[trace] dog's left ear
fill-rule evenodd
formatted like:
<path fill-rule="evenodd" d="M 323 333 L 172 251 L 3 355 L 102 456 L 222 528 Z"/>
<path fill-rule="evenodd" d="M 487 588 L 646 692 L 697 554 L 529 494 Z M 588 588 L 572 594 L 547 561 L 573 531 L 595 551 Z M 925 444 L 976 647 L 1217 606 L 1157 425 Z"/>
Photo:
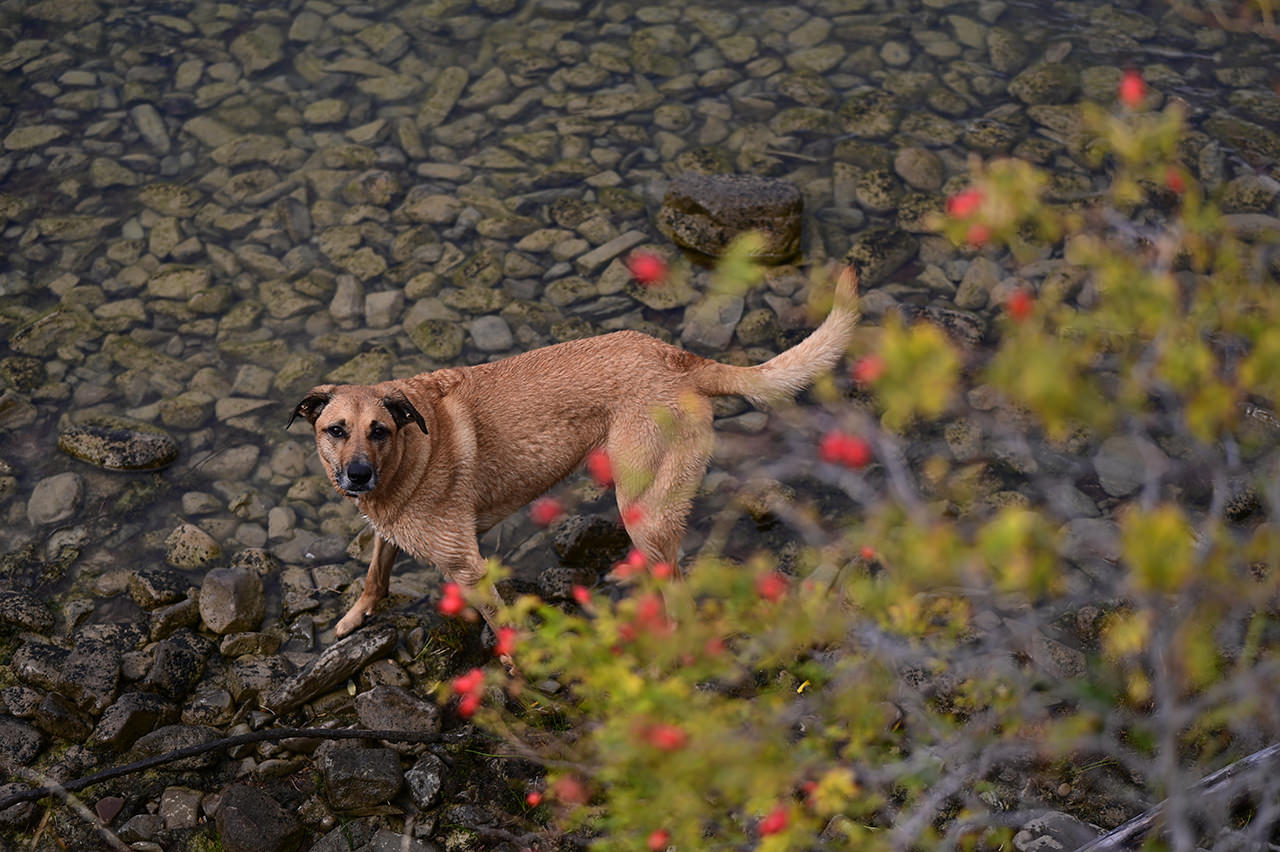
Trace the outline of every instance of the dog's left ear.
<path fill-rule="evenodd" d="M 315 388 L 302 400 L 298 404 L 295 408 L 286 427 L 288 429 L 297 417 L 302 417 L 313 425 L 325 406 L 331 401 L 332 395 L 329 391 L 319 388 Z"/>
<path fill-rule="evenodd" d="M 402 428 L 412 421 L 416 423 L 425 435 L 429 433 L 423 417 L 402 393 L 385 396 L 380 402 L 390 414 L 397 428 Z"/>

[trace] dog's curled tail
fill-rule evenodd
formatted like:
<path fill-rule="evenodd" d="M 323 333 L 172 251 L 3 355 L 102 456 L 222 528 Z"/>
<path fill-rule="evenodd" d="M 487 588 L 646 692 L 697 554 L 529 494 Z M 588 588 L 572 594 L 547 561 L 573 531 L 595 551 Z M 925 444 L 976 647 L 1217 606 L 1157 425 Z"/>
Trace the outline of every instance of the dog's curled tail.
<path fill-rule="evenodd" d="M 694 379 L 699 390 L 711 396 L 740 395 L 757 404 L 766 404 L 789 398 L 810 385 L 816 376 L 832 368 L 846 352 L 859 317 L 858 306 L 858 275 L 852 266 L 845 266 L 838 277 L 831 311 L 819 327 L 803 341 L 766 362 L 752 367 L 741 367 L 709 361 L 695 374 Z"/>

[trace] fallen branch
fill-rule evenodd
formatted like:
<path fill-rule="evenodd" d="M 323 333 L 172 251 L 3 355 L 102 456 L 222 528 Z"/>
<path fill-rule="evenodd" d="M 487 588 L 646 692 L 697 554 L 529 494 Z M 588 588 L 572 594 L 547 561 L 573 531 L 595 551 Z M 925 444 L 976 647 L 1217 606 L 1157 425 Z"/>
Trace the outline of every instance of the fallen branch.
<path fill-rule="evenodd" d="M 1280 744 L 1274 744 L 1225 767 L 1205 777 L 1186 791 L 1187 796 L 1205 797 L 1233 791 L 1239 778 L 1247 773 L 1257 773 L 1263 778 L 1267 778 L 1269 773 L 1274 773 L 1280 763 Z M 1155 826 L 1168 808 L 1169 800 L 1167 799 L 1109 832 L 1078 848 L 1075 852 L 1110 852 L 1126 848 L 1134 841 L 1144 835 Z"/>
<path fill-rule="evenodd" d="M 171 762 L 245 744 L 294 738 L 329 739 L 369 739 L 399 742 L 430 743 L 441 741 L 442 735 L 437 732 L 420 732 L 352 729 L 274 728 L 229 737 L 189 746 L 82 777 L 62 785 L 47 785 L 13 794 L 0 800 L 0 813 L 17 804 L 34 801 L 63 792 L 76 792 L 94 784 L 143 771 Z"/>

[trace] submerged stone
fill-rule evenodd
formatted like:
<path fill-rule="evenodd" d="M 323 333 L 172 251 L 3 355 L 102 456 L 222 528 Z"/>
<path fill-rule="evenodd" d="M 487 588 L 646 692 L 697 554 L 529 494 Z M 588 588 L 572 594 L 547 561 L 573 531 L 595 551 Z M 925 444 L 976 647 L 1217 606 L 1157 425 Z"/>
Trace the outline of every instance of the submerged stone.
<path fill-rule="evenodd" d="M 101 468 L 124 471 L 158 470 L 172 464 L 178 457 L 178 445 L 174 438 L 162 429 L 141 421 L 104 415 L 95 415 L 84 418 L 61 432 L 58 441 L 58 449 L 76 458 Z"/>

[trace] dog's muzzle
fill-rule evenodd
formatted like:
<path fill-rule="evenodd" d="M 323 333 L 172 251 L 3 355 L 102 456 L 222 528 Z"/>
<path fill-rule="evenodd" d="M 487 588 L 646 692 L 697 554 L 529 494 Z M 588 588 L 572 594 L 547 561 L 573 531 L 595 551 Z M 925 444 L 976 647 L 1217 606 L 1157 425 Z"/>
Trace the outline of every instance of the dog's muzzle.
<path fill-rule="evenodd" d="M 365 459 L 354 459 L 344 469 L 340 470 L 337 478 L 339 487 L 348 495 L 359 495 L 373 490 L 377 482 L 376 471 Z"/>

